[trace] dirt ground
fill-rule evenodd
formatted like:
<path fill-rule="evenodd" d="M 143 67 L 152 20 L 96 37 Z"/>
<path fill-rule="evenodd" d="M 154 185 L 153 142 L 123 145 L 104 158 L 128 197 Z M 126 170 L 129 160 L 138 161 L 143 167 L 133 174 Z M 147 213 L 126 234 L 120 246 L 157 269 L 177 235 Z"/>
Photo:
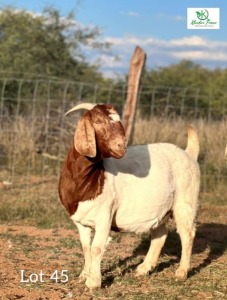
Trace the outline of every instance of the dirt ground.
<path fill-rule="evenodd" d="M 86 289 L 84 284 L 79 282 L 77 278 L 83 265 L 83 259 L 77 230 L 56 228 L 52 229 L 40 229 L 31 226 L 11 225 L 0 225 L 0 299 L 4 300 L 9 299 L 35 299 L 39 300 L 50 299 L 159 299 L 227 299 L 227 275 L 226 271 L 227 259 L 226 245 L 227 237 L 227 206 L 204 206 L 199 213 L 197 233 L 192 258 L 192 269 L 186 282 L 179 282 L 175 280 L 174 273 L 179 262 L 180 252 L 180 242 L 177 234 L 174 229 L 174 225 L 170 222 L 170 232 L 157 269 L 146 277 L 134 277 L 134 270 L 143 258 L 149 246 L 149 240 L 147 236 L 139 236 L 131 234 L 112 233 L 112 241 L 108 246 L 102 263 L 102 277 L 103 281 L 102 288 L 92 294 Z"/>

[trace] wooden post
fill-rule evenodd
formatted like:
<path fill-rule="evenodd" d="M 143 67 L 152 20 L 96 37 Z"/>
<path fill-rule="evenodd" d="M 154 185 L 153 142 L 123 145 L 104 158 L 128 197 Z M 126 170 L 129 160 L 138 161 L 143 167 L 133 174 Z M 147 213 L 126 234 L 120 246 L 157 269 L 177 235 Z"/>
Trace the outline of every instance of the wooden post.
<path fill-rule="evenodd" d="M 127 98 L 125 104 L 123 114 L 122 121 L 125 131 L 127 141 L 128 145 L 132 143 L 133 133 L 133 129 L 135 114 L 137 98 L 139 87 L 142 71 L 145 63 L 146 55 L 142 48 L 141 49 L 138 45 L 135 49 L 134 53 L 131 60 L 130 65 L 128 80 Z"/>

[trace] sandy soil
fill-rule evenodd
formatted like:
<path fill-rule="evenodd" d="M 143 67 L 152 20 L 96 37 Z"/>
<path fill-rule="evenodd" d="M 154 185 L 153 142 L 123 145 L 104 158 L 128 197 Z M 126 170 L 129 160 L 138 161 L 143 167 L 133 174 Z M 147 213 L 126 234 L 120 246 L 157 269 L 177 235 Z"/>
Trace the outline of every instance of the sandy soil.
<path fill-rule="evenodd" d="M 149 241 L 138 236 L 123 234 L 113 234 L 113 240 L 106 251 L 102 267 L 103 287 L 100 292 L 93 295 L 85 288 L 84 284 L 78 282 L 77 277 L 83 265 L 83 258 L 80 246 L 77 230 L 55 229 L 40 229 L 28 226 L 0 225 L 0 247 L 1 251 L 0 260 L 0 299 L 35 299 L 39 300 L 50 299 L 117 299 L 138 299 L 130 296 L 136 293 L 145 296 L 140 299 L 156 299 L 155 295 L 168 284 L 167 277 L 173 281 L 176 265 L 179 261 L 180 245 L 177 234 L 173 231 L 167 240 L 159 266 L 154 275 L 148 276 L 138 280 L 134 277 L 133 270 L 146 253 Z M 178 291 L 179 286 L 171 287 L 176 295 L 176 299 L 189 299 L 193 294 L 195 299 L 224 299 L 226 290 L 224 284 L 213 290 L 202 288 L 206 285 L 203 281 L 198 289 L 198 280 L 203 280 L 203 275 L 209 279 L 210 274 L 215 274 L 222 279 L 227 262 L 226 243 L 222 243 L 227 240 L 227 226 L 226 222 L 227 208 L 207 206 L 203 208 L 200 214 L 198 225 L 197 236 L 195 242 L 192 260 L 192 272 L 184 289 L 188 288 L 190 296 L 181 298 Z M 55 270 L 60 279 L 56 282 L 55 275 Z M 154 296 L 146 298 L 146 294 L 151 295 L 152 291 Z M 129 291 L 133 286 L 133 292 Z M 155 281 L 156 285 L 150 283 Z M 217 277 L 217 282 L 221 280 Z"/>

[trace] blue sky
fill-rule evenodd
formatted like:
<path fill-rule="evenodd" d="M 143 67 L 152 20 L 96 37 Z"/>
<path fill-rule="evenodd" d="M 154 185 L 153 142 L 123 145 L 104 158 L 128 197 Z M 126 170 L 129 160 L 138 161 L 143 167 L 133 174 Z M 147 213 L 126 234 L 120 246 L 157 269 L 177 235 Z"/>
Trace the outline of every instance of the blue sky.
<path fill-rule="evenodd" d="M 227 1 L 221 0 L 174 0 L 170 1 L 166 0 L 114 0 L 110 1 L 102 0 L 50 0 L 46 1 L 36 0 L 0 0 L 2 9 L 5 5 L 10 5 L 16 8 L 29 10 L 40 14 L 45 6 L 51 5 L 60 10 L 63 17 L 73 9 L 76 16 L 76 20 L 83 25 L 98 26 L 101 30 L 100 40 L 112 42 L 112 49 L 111 53 L 106 52 L 98 53 L 89 49 L 85 49 L 88 59 L 92 62 L 99 62 L 101 65 L 101 71 L 107 76 L 117 76 L 128 71 L 129 61 L 136 45 L 139 45 L 145 49 L 148 57 L 146 66 L 149 68 L 155 68 L 179 62 L 182 59 L 189 59 L 201 64 L 206 67 L 212 68 L 221 67 L 227 68 L 227 17 Z M 220 7 L 220 30 L 187 30 L 187 7 L 199 7 L 203 8 Z"/>

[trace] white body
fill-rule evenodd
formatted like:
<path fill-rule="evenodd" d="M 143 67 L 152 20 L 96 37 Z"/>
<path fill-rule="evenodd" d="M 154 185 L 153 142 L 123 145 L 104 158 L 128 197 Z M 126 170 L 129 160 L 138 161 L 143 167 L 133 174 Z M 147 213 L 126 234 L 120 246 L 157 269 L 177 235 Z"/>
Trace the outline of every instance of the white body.
<path fill-rule="evenodd" d="M 161 143 L 159 144 L 153 144 L 129 147 L 125 156 L 119 160 L 112 158 L 104 159 L 105 175 L 105 183 L 103 192 L 96 199 L 80 202 L 77 212 L 72 217 L 73 221 L 77 224 L 79 230 L 85 257 L 85 267 L 80 278 L 86 277 L 86 283 L 89 288 L 100 286 L 101 281 L 100 262 L 111 226 L 118 227 L 120 230 L 141 233 L 153 229 L 153 240 L 152 245 L 143 263 L 138 267 L 137 271 L 138 275 L 146 273 L 157 264 L 157 261 L 167 233 L 163 224 L 169 211 L 173 211 L 177 225 L 178 232 L 184 239 L 185 246 L 182 243 L 182 256 L 180 268 L 178 270 L 178 278 L 184 278 L 188 273 L 192 243 L 194 235 L 194 222 L 198 204 L 199 180 L 200 174 L 197 162 L 185 151 L 172 144 Z M 90 228 L 95 228 L 96 232 L 94 239 L 90 248 Z M 100 260 L 93 260 L 94 255 L 100 258 Z M 91 253 L 87 253 L 89 248 Z"/>
<path fill-rule="evenodd" d="M 105 160 L 104 164 L 106 172 L 106 178 L 104 190 L 102 194 L 94 200 L 80 202 L 78 210 L 72 218 L 75 222 L 95 228 L 95 223 L 100 221 L 100 214 L 106 212 L 100 206 L 108 207 L 110 213 L 113 217 L 111 224 L 124 231 L 137 232 L 145 232 L 153 228 L 157 228 L 167 213 L 174 208 L 175 198 L 175 194 L 180 194 L 184 195 L 187 189 L 198 191 L 199 181 L 199 170 L 198 165 L 186 152 L 171 144 L 151 144 L 147 145 L 129 147 L 126 154 L 122 159 L 118 160 L 111 158 Z M 197 202 L 193 204 L 193 199 L 187 204 L 190 204 L 193 212 L 193 217 L 196 213 L 197 207 Z"/>

